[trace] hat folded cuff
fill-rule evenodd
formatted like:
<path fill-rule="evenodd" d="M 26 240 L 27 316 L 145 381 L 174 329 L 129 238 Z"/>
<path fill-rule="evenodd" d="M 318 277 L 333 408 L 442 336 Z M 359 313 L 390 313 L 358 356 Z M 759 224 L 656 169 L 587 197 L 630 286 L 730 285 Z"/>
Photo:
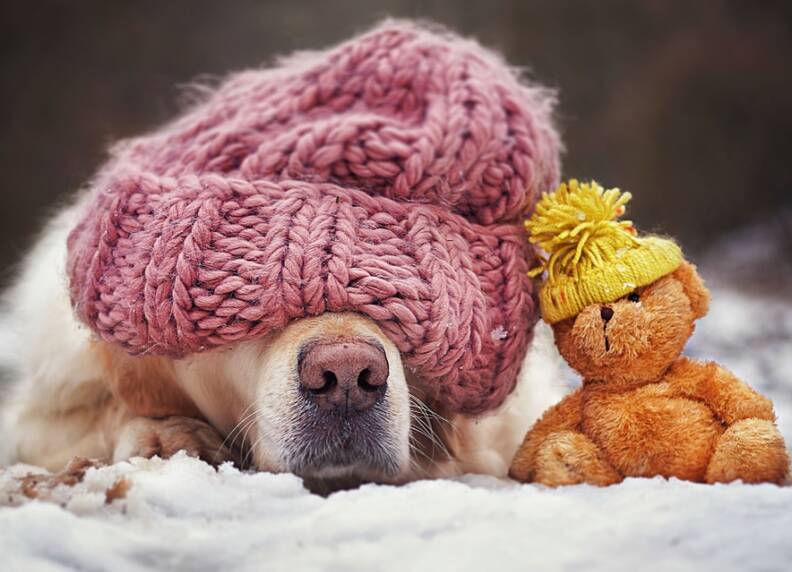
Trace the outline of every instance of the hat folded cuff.
<path fill-rule="evenodd" d="M 329 312 L 355 311 L 373 319 L 401 351 L 408 366 L 425 379 L 431 379 L 430 394 L 457 411 L 479 412 L 501 402 L 514 386 L 520 356 L 524 355 L 534 320 L 533 283 L 525 274 L 533 256 L 520 224 L 478 225 L 439 206 L 399 202 L 328 183 L 234 179 L 215 174 L 168 177 L 126 168 L 97 183 L 98 192 L 69 238 L 71 297 L 77 313 L 104 340 L 121 344 L 128 352 L 177 356 L 259 336 L 285 326 L 292 319 Z"/>
<path fill-rule="evenodd" d="M 638 240 L 633 248 L 628 248 L 613 261 L 605 265 L 588 269 L 577 278 L 570 275 L 565 275 L 544 285 L 540 293 L 541 314 L 548 323 L 555 323 L 574 316 L 590 304 L 605 304 L 616 301 L 638 288 L 646 286 L 677 269 L 683 261 L 683 255 L 678 245 L 670 240 L 655 236 L 646 236 Z"/>

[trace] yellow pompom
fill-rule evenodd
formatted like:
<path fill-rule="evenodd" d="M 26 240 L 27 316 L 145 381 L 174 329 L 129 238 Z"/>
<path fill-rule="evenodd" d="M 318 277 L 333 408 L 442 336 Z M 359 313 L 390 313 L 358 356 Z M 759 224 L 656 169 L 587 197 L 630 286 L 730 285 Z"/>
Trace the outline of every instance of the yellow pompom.
<path fill-rule="evenodd" d="M 544 194 L 536 207 L 534 215 L 524 223 L 532 241 L 550 254 L 550 258 L 541 266 L 531 271 L 534 276 L 545 270 L 550 271 L 560 265 L 566 267 L 588 263 L 601 263 L 607 258 L 608 254 L 635 241 L 635 230 L 630 221 L 617 221 L 626 211 L 625 205 L 631 198 L 631 193 L 623 193 L 617 188 L 606 190 L 596 182 L 581 183 L 574 179 L 566 183 L 562 183 L 554 193 Z"/>
<path fill-rule="evenodd" d="M 532 277 L 547 271 L 547 281 L 540 294 L 543 316 L 551 322 L 575 315 L 586 305 L 596 302 L 605 303 L 624 295 L 638 286 L 644 285 L 678 266 L 682 259 L 678 246 L 670 240 L 654 237 L 638 238 L 632 222 L 618 220 L 626 211 L 625 205 L 631 199 L 631 195 L 616 188 L 606 190 L 596 182 L 581 183 L 573 179 L 566 183 L 562 183 L 555 192 L 543 195 L 532 217 L 524 223 L 531 242 L 538 245 L 547 254 L 538 267 L 529 272 Z"/>

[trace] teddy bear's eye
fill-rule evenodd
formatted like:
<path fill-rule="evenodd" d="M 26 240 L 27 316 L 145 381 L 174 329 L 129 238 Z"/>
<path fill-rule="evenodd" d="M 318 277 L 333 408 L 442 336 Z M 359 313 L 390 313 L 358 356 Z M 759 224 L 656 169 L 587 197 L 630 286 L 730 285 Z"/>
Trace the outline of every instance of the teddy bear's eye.
<path fill-rule="evenodd" d="M 633 292 L 627 296 L 627 297 L 629 301 L 633 302 L 637 302 L 640 300 L 640 296 L 637 293 Z"/>

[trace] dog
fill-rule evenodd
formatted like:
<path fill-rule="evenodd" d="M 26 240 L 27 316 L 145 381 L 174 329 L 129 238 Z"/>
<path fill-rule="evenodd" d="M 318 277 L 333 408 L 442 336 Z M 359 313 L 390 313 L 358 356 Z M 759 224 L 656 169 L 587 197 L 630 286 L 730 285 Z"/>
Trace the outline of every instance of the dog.
<path fill-rule="evenodd" d="M 232 344 L 179 359 L 157 356 L 131 356 L 92 335 L 72 314 L 65 273 L 66 237 L 76 220 L 79 205 L 65 207 L 47 226 L 23 264 L 17 280 L 6 294 L 3 326 L 4 364 L 9 374 L 0 411 L 2 433 L 0 463 L 23 462 L 58 471 L 77 455 L 117 462 L 136 456 L 169 456 L 182 449 L 215 464 L 231 459 L 253 470 L 296 473 L 317 489 L 346 487 L 362 482 L 402 483 L 421 478 L 450 477 L 468 472 L 504 477 L 524 433 L 541 412 L 561 398 L 564 375 L 548 329 L 538 324 L 515 390 L 500 408 L 480 418 L 430 409 L 422 399 L 420 380 L 412 378 L 395 346 L 369 318 L 351 313 L 329 314 L 295 320 L 283 329 L 260 339 Z"/>
<path fill-rule="evenodd" d="M 408 21 L 385 21 L 366 33 L 326 50 L 284 57 L 271 68 L 235 73 L 203 94 L 181 117 L 150 134 L 119 142 L 73 205 L 64 208 L 45 230 L 7 296 L 4 344 L 12 375 L 2 407 L 4 462 L 22 461 L 57 470 L 76 455 L 119 461 L 138 455 L 167 457 L 182 449 L 215 465 L 231 459 L 247 469 L 300 474 L 311 487 L 332 489 L 369 481 L 391 483 L 474 472 L 504 477 L 522 436 L 537 415 L 561 396 L 560 370 L 549 332 L 538 327 L 529 351 L 536 306 L 528 266 L 534 254 L 521 224 L 538 197 L 559 179 L 561 142 L 552 117 L 554 93 L 528 81 L 477 42 Z"/>

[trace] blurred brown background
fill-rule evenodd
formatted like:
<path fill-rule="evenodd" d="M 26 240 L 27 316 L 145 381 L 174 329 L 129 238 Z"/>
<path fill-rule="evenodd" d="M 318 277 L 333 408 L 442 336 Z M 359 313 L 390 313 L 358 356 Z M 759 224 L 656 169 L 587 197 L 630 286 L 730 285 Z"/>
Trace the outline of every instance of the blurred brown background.
<path fill-rule="evenodd" d="M 564 164 L 566 176 L 589 177 L 635 192 L 631 213 L 642 228 L 677 234 L 689 252 L 701 252 L 738 228 L 762 227 L 764 234 L 742 265 L 773 250 L 776 263 L 792 261 L 792 170 L 789 165 L 792 148 L 792 2 L 664 1 L 567 1 L 491 0 L 481 3 L 444 0 L 340 1 L 129 1 L 6 1 L 0 31 L 0 164 L 3 204 L 0 214 L 0 265 L 5 268 L 20 256 L 51 207 L 83 183 L 102 161 L 103 151 L 111 141 L 155 127 L 179 110 L 179 85 L 199 77 L 267 63 L 275 54 L 329 45 L 360 31 L 385 15 L 434 19 L 503 52 L 514 65 L 531 68 L 533 77 L 560 90 L 559 118 L 567 147 Z"/>

